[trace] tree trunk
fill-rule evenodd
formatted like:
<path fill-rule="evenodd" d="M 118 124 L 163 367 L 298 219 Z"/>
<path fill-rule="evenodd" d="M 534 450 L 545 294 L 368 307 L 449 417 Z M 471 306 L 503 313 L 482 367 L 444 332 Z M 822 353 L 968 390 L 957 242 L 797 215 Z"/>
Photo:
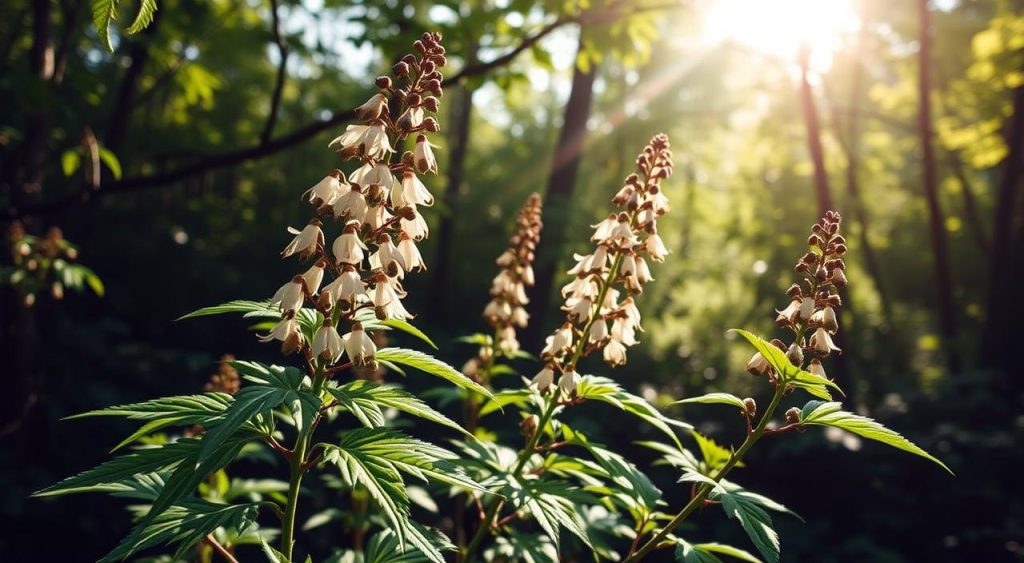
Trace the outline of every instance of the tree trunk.
<path fill-rule="evenodd" d="M 574 70 L 570 94 L 565 108 L 563 124 L 555 151 L 548 181 L 542 219 L 545 226 L 544 241 L 539 245 L 535 264 L 536 276 L 529 309 L 530 317 L 530 327 L 526 332 L 524 339 L 529 349 L 537 348 L 545 331 L 545 315 L 550 304 L 558 268 L 566 237 L 566 223 L 572 208 L 572 200 L 582 152 L 586 137 L 586 124 L 590 116 L 596 70 L 592 62 L 586 69 L 576 66 Z M 584 37 L 581 29 L 577 54 L 584 50 Z"/>
<path fill-rule="evenodd" d="M 444 202 L 447 213 L 442 216 L 438 231 L 434 271 L 431 283 L 430 317 L 440 319 L 448 313 L 449 297 L 453 289 L 451 285 L 451 273 L 456 211 L 460 197 L 459 190 L 465 179 L 465 161 L 469 147 L 472 112 L 472 101 L 474 90 L 467 81 L 463 81 L 458 88 L 456 101 L 451 108 L 452 119 L 451 132 L 449 143 L 450 151 L 447 167 L 447 180 L 444 190 L 438 195 Z M 474 41 L 468 44 L 465 63 L 466 68 L 476 63 L 478 44 Z"/>
<path fill-rule="evenodd" d="M 137 38 L 132 42 L 129 52 L 129 58 L 130 62 L 121 81 L 115 104 L 113 105 L 104 145 L 115 153 L 119 151 L 125 140 L 132 113 L 131 109 L 147 64 L 149 60 L 149 44 L 157 32 L 164 10 L 158 10 L 149 26 L 142 32 L 142 36 Z"/>
<path fill-rule="evenodd" d="M 800 54 L 801 75 L 799 93 L 801 108 L 801 112 L 805 126 L 809 153 L 813 163 L 813 179 L 819 207 L 818 217 L 823 217 L 827 211 L 834 209 L 829 186 L 827 171 L 825 167 L 819 120 L 811 86 L 808 79 L 809 65 L 809 50 L 803 47 Z"/>
<path fill-rule="evenodd" d="M 936 163 L 934 154 L 930 95 L 931 89 L 931 60 L 932 28 L 928 0 L 919 0 L 919 102 L 918 131 L 922 148 L 923 186 L 930 220 L 930 237 L 934 266 L 934 281 L 938 292 L 940 329 L 944 340 L 948 368 L 954 373 L 958 372 L 960 367 L 957 337 L 958 333 L 951 268 L 943 215 L 938 196 Z"/>
<path fill-rule="evenodd" d="M 1020 309 L 1020 296 L 1015 294 L 1020 281 L 1011 274 L 1014 266 L 1011 254 L 1014 246 L 1022 246 L 1024 240 L 1015 240 L 1014 215 L 1018 204 L 1017 197 L 1024 170 L 1024 87 L 1017 87 L 1013 93 L 1013 114 L 1008 118 L 1007 137 L 1008 153 L 996 201 L 989 282 L 987 317 L 982 352 L 982 362 L 988 367 L 1005 368 L 1009 372 L 1010 364 L 1017 353 L 1015 342 Z"/>

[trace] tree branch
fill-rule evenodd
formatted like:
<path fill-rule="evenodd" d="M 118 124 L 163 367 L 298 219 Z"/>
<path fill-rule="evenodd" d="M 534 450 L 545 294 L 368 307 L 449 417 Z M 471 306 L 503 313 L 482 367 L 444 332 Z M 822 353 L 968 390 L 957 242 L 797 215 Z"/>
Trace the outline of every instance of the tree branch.
<path fill-rule="evenodd" d="M 354 111 L 350 109 L 335 113 L 330 119 L 311 122 L 275 139 L 267 138 L 252 146 L 208 156 L 178 169 L 106 183 L 104 189 L 90 193 L 82 189 L 52 200 L 31 205 L 9 207 L 2 215 L 10 219 L 55 212 L 84 201 L 93 195 L 100 197 L 108 194 L 132 192 L 160 186 L 225 167 L 263 158 L 297 145 L 330 128 L 350 120 L 354 117 Z M 531 48 L 548 35 L 560 27 L 573 23 L 601 21 L 601 15 L 591 14 L 558 18 L 524 39 L 510 51 L 490 61 L 468 66 L 445 80 L 450 84 L 484 74 L 510 63 L 524 51 Z M 662 4 L 634 7 L 626 15 L 657 10 L 665 10 L 683 6 L 684 2 L 680 0 Z"/>
<path fill-rule="evenodd" d="M 277 0 L 270 0 L 271 8 L 272 26 L 274 41 L 277 46 L 280 59 L 277 71 L 276 81 L 271 101 L 271 105 L 266 122 L 260 136 L 260 146 L 265 145 L 270 142 L 279 111 L 284 86 L 287 76 L 288 46 L 281 32 Z"/>

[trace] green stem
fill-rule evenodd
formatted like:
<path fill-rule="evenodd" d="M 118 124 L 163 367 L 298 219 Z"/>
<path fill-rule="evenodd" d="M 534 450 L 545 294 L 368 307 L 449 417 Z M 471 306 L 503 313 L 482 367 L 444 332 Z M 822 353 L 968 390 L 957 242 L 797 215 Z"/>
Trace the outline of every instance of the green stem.
<path fill-rule="evenodd" d="M 282 518 L 281 540 L 279 551 L 285 556 L 287 561 L 291 561 L 293 553 L 295 523 L 302 478 L 307 469 L 305 463 L 307 453 L 312 436 L 312 429 L 316 426 L 317 419 L 322 415 L 318 412 L 310 425 L 299 432 L 290 460 L 290 474 L 288 495 Z M 323 367 L 319 365 L 313 379 L 312 387 L 315 393 L 319 394 L 326 380 Z"/>
<path fill-rule="evenodd" d="M 709 484 L 703 484 L 698 492 L 684 508 L 658 532 L 638 550 L 626 559 L 624 563 L 633 563 L 640 560 L 659 546 L 659 545 L 667 536 L 699 507 L 703 504 L 714 488 Z M 776 388 L 773 398 L 757 426 L 738 449 L 732 454 L 727 462 L 712 478 L 716 482 L 720 481 L 741 461 L 743 457 L 764 434 L 767 424 L 777 408 L 784 393 L 785 383 L 780 383 Z"/>
<path fill-rule="evenodd" d="M 575 368 L 583 353 L 589 332 L 598 315 L 608 292 L 618 274 L 624 259 L 624 254 L 621 250 L 616 256 L 612 266 L 603 282 L 589 319 L 582 329 L 575 349 L 570 359 L 565 365 L 565 371 L 569 371 Z M 556 388 L 548 397 L 546 406 L 539 420 L 536 431 L 528 442 L 526 447 L 521 451 L 512 474 L 513 478 L 518 478 L 527 462 L 534 452 L 546 426 L 551 419 L 558 405 L 558 392 Z M 490 530 L 492 521 L 505 503 L 500 499 L 496 499 L 488 508 L 482 521 L 472 539 L 463 552 L 465 556 L 465 561 L 472 561 L 473 553 Z M 635 222 L 636 212 L 630 218 L 631 224 Z"/>

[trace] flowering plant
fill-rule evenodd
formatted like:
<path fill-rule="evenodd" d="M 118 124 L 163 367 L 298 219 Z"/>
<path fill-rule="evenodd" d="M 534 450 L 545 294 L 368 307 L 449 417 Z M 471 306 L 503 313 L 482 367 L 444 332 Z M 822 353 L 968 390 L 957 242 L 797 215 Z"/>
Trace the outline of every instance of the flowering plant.
<path fill-rule="evenodd" d="M 315 214 L 281 252 L 311 264 L 280 287 L 268 301 L 237 301 L 196 311 L 182 318 L 239 312 L 267 327 L 261 341 L 277 343 L 298 367 L 229 360 L 204 394 L 163 398 L 86 413 L 78 416 L 120 416 L 145 423 L 114 449 L 134 445 L 136 449 L 38 492 L 40 496 L 103 491 L 142 502 L 134 529 L 103 561 L 121 560 L 158 545 L 173 544 L 178 559 L 197 544 L 231 562 L 239 545 L 259 543 L 270 562 L 310 561 L 309 550 L 295 549 L 300 509 L 311 471 L 324 475 L 329 485 L 363 501 L 348 520 L 355 533 L 351 546 L 338 546 L 330 561 L 510 560 L 555 561 L 578 549 L 611 560 L 638 561 L 659 548 L 674 547 L 681 562 L 715 562 L 721 554 L 757 562 L 749 552 L 716 543 L 689 543 L 676 530 L 699 507 L 715 503 L 742 525 L 765 561 L 778 561 L 780 549 L 768 512 L 788 509 L 725 478 L 760 439 L 817 425 L 837 427 L 940 462 L 899 435 L 867 418 L 841 410 L 821 361 L 840 351 L 831 338 L 838 330 L 839 290 L 847 285 L 840 215 L 830 212 L 814 225 L 806 255 L 796 264 L 803 281 L 789 289 L 790 304 L 778 313 L 778 324 L 793 334 L 790 345 L 737 330 L 756 350 L 746 369 L 768 381 L 773 397 L 760 415 L 755 400 L 718 392 L 678 402 L 723 404 L 740 411 L 747 437 L 737 449 L 726 449 L 607 378 L 586 374 L 582 362 L 597 352 L 614 369 L 623 367 L 642 330 L 638 299 L 653 278 L 649 262 L 663 262 L 670 254 L 658 233 L 658 219 L 671 210 L 662 186 L 674 169 L 668 137 L 657 134 L 636 158 L 636 168 L 612 199 L 615 210 L 594 226 L 592 254 L 578 255 L 563 289 L 565 320 L 547 339 L 537 359 L 522 349 L 515 330 L 526 326 L 533 257 L 541 235 L 541 198 L 535 194 L 526 201 L 506 251 L 500 255 L 484 317 L 493 332 L 463 338 L 479 348 L 461 371 L 421 351 L 383 346 L 382 333 L 396 329 L 435 344 L 410 323 L 402 280 L 426 267 L 417 245 L 430 231 L 420 211 L 434 201 L 420 177 L 439 172 L 428 137 L 440 128 L 431 113 L 438 112 L 445 53 L 439 34 L 425 33 L 394 67 L 393 77 L 376 78 L 377 93 L 355 111 L 360 120 L 331 142 L 353 171 L 333 170 L 304 194 Z M 692 500 L 673 514 L 655 485 L 634 462 L 599 442 L 593 430 L 572 426 L 565 412 L 587 402 L 600 403 L 658 429 L 668 441 L 645 443 L 678 470 Z M 365 375 L 410 367 L 439 377 L 461 389 L 465 422 L 456 422 L 415 395 Z M 404 434 L 392 425 L 395 411 L 454 429 L 463 435 L 452 451 Z M 234 461 L 269 455 L 287 464 L 287 481 L 255 480 L 227 481 L 225 468 Z M 441 488 L 456 501 L 452 513 L 440 513 L 441 531 L 414 521 L 413 504 L 442 511 L 406 482 L 407 475 Z M 504 410 L 519 410 L 523 444 L 503 445 L 481 423 L 486 416 Z M 515 373 L 519 361 L 537 361 L 532 379 L 497 391 L 495 376 Z M 785 411 L 785 426 L 773 425 L 773 417 L 788 396 L 803 391 L 819 399 Z M 311 528 L 345 511 L 310 517 L 302 528 Z M 700 457 L 684 447 L 680 432 L 696 441 Z M 178 436 L 160 434 L 176 426 L 186 429 Z M 410 140 L 414 149 L 400 153 L 396 148 Z"/>

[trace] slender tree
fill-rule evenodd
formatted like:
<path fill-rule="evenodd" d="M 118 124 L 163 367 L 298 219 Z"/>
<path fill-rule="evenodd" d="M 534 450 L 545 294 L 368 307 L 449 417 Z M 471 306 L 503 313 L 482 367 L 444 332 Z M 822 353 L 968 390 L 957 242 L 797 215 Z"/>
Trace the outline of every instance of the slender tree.
<path fill-rule="evenodd" d="M 918 132 L 922 153 L 923 188 L 928 210 L 935 285 L 938 292 L 938 301 L 940 328 L 946 347 L 947 364 L 951 372 L 959 372 L 960 364 L 957 342 L 958 330 L 954 299 L 952 272 L 943 216 L 938 194 L 937 168 L 934 150 L 930 94 L 931 89 L 932 23 L 928 0 L 918 0 L 919 20 L 919 40 L 918 91 L 919 97 Z"/>
<path fill-rule="evenodd" d="M 544 329 L 543 321 L 551 296 L 558 267 L 557 257 L 562 251 L 566 237 L 566 219 L 569 215 L 581 158 L 586 139 L 586 124 L 590 116 L 596 75 L 596 64 L 578 65 L 574 68 L 570 94 L 566 106 L 562 125 L 547 184 L 546 199 L 543 215 L 543 223 L 546 227 L 546 244 L 539 250 L 536 266 L 536 284 L 529 310 L 532 321 L 531 328 L 526 337 L 528 348 L 535 348 Z M 581 28 L 577 50 L 577 62 L 586 49 L 585 32 Z"/>

